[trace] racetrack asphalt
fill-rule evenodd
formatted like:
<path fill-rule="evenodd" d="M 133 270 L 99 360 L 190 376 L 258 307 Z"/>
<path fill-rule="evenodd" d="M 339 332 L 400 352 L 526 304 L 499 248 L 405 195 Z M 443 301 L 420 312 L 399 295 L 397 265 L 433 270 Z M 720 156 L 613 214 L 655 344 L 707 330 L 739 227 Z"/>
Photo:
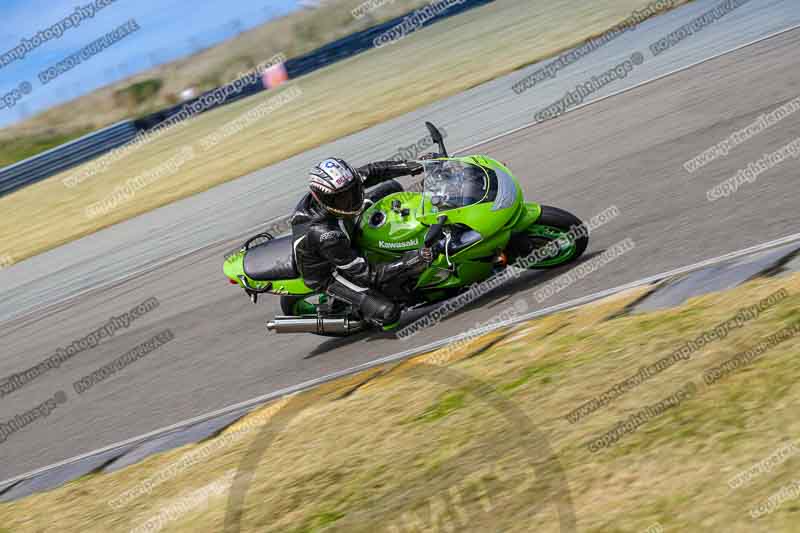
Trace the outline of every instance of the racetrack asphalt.
<path fill-rule="evenodd" d="M 587 256 L 599 253 L 628 237 L 636 243 L 635 248 L 544 302 L 536 302 L 532 294 L 552 275 L 529 274 L 495 291 L 457 315 L 407 341 L 371 333 L 344 340 L 328 340 L 308 335 L 266 335 L 264 322 L 278 311 L 276 298 L 266 298 L 253 307 L 241 291 L 229 285 L 221 273 L 223 256 L 239 239 L 209 247 L 118 284 L 3 324 L 0 341 L 5 349 L 0 366 L 0 377 L 24 370 L 149 297 L 157 297 L 161 305 L 112 337 L 0 400 L 0 422 L 34 407 L 63 390 L 68 400 L 45 419 L 36 421 L 1 443 L 0 480 L 277 389 L 462 332 L 504 311 L 510 303 L 524 297 L 533 310 L 797 232 L 799 219 L 797 184 L 800 162 L 793 158 L 772 168 L 728 198 L 709 203 L 705 192 L 765 154 L 779 149 L 799 136 L 797 116 L 792 115 L 690 176 L 682 163 L 800 94 L 799 30 L 788 32 L 473 149 L 506 162 L 523 183 L 527 199 L 567 209 L 586 219 L 614 205 L 621 215 L 594 233 Z M 71 384 L 167 328 L 174 332 L 175 339 L 79 396 Z"/>

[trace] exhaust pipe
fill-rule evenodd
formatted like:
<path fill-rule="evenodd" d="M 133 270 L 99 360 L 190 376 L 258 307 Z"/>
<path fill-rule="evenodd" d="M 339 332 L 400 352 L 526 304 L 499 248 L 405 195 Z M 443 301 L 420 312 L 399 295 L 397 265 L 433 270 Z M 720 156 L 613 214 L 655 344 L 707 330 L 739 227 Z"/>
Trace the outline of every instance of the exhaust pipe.
<path fill-rule="evenodd" d="M 319 317 L 276 316 L 273 320 L 267 323 L 267 330 L 279 333 L 304 333 L 327 334 L 346 334 L 355 333 L 364 329 L 364 323 L 359 320 L 351 320 L 346 317 L 325 318 Z"/>

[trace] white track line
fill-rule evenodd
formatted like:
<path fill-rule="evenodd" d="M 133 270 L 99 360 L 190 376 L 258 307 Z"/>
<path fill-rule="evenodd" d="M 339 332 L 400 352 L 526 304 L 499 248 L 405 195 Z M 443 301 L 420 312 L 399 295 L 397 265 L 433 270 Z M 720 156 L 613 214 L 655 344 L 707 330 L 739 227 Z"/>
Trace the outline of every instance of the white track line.
<path fill-rule="evenodd" d="M 188 427 L 203 422 L 239 411 L 245 411 L 279 398 L 308 390 L 328 382 L 389 363 L 398 362 L 457 341 L 470 335 L 469 331 L 464 333 L 384 357 L 260 396 L 153 431 L 146 434 L 123 441 L 0 482 L 0 486 L 9 486 L 18 482 L 79 461 L 117 449 L 142 443 Z M 498 329 L 594 301 L 620 292 L 691 272 L 710 266 L 800 241 L 800 232 L 788 236 L 685 266 L 652 276 L 565 302 L 496 324 L 485 330 L 482 335 Z"/>

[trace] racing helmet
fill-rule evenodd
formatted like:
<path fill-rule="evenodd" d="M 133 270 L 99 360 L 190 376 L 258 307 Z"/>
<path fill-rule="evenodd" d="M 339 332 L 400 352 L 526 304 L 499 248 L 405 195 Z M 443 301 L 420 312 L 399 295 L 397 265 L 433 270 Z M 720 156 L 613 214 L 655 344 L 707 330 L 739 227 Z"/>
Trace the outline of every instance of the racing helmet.
<path fill-rule="evenodd" d="M 352 217 L 357 215 L 362 211 L 364 202 L 364 186 L 360 173 L 343 160 L 336 158 L 329 158 L 319 163 L 310 171 L 309 180 L 309 187 L 311 195 L 321 208 L 337 216 L 344 217 Z"/>

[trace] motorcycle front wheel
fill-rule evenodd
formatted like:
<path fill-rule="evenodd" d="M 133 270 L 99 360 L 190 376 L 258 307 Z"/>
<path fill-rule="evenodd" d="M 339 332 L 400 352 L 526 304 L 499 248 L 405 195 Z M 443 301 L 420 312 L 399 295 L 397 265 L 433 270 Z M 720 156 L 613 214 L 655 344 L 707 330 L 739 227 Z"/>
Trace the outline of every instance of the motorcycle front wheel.
<path fill-rule="evenodd" d="M 509 263 L 520 262 L 524 264 L 525 268 L 538 269 L 547 269 L 559 267 L 574 261 L 583 254 L 587 247 L 589 239 L 588 232 L 579 218 L 565 210 L 550 206 L 542 206 L 542 213 L 538 220 L 524 231 L 512 235 L 507 251 L 509 256 Z"/>

